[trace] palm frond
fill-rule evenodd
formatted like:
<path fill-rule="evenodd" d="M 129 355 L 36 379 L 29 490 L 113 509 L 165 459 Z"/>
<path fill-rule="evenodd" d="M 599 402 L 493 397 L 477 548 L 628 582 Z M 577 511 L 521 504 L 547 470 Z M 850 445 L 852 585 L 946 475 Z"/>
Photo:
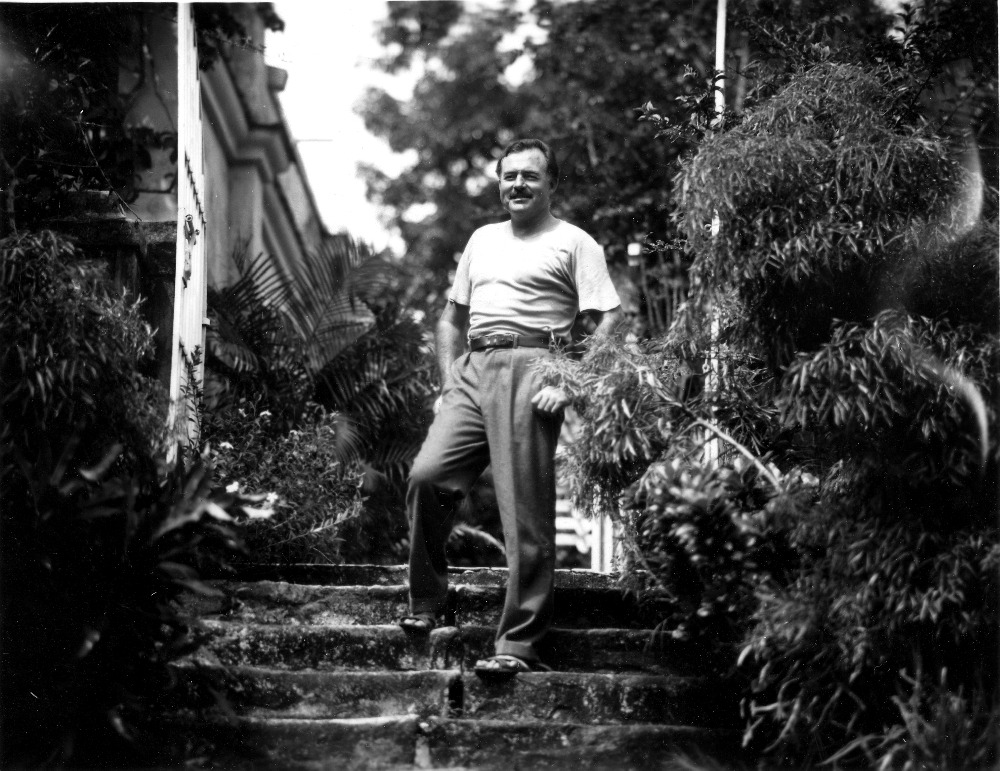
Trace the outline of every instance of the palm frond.
<path fill-rule="evenodd" d="M 282 308 L 287 321 L 302 342 L 311 371 L 316 373 L 374 324 L 374 316 L 365 304 L 357 302 L 355 288 L 361 286 L 363 273 L 356 278 L 352 278 L 361 265 L 372 258 L 370 247 L 356 242 L 347 234 L 336 234 L 325 237 L 319 250 L 308 259 L 291 266 L 288 280 L 292 288 Z"/>
<path fill-rule="evenodd" d="M 239 373 L 259 371 L 262 359 L 273 358 L 286 342 L 285 329 L 277 309 L 285 303 L 289 290 L 286 280 L 274 268 L 270 259 L 262 253 L 249 260 L 246 255 L 246 244 L 241 242 L 232 255 L 240 276 L 235 283 L 222 289 L 210 288 L 208 294 L 208 316 L 213 321 L 207 335 L 208 358 L 217 360 L 212 364 L 225 364 L 224 368 Z"/>

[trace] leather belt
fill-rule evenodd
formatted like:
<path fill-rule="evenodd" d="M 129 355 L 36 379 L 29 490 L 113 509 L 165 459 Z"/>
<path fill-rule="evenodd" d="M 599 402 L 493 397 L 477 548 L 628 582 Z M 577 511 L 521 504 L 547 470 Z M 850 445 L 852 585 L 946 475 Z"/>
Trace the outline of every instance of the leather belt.
<path fill-rule="evenodd" d="M 469 350 L 473 352 L 491 348 L 516 348 L 520 347 L 541 348 L 549 348 L 551 339 L 546 335 L 535 335 L 531 336 L 509 333 L 497 333 L 474 338 L 469 341 Z"/>

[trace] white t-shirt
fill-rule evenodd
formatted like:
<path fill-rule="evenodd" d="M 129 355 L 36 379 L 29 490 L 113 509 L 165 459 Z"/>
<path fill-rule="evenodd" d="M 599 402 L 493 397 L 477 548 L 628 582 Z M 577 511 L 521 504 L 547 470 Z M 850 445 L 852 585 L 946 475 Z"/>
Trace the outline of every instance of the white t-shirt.
<path fill-rule="evenodd" d="M 609 275 L 602 247 L 582 229 L 561 220 L 556 220 L 551 227 L 542 232 L 526 238 L 515 237 L 509 221 L 483 226 L 473 233 L 460 260 L 449 299 L 470 308 L 469 338 L 498 332 L 526 335 L 544 334 L 547 326 L 559 337 L 567 339 L 577 314 L 582 311 L 608 311 L 618 306 L 620 301 Z"/>

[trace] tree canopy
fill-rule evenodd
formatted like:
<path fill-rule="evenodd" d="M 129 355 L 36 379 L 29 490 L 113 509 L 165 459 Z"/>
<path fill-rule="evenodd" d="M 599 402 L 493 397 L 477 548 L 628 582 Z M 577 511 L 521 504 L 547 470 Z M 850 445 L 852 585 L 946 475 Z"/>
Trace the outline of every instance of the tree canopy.
<path fill-rule="evenodd" d="M 370 199 L 388 208 L 407 245 L 407 260 L 428 270 L 423 299 L 433 308 L 447 286 L 457 256 L 476 227 L 502 218 L 493 166 L 501 148 L 518 136 L 534 136 L 550 142 L 560 159 L 562 174 L 554 205 L 555 214 L 587 229 L 604 246 L 612 264 L 624 264 L 627 244 L 668 228 L 671 164 L 683 149 L 682 145 L 650 142 L 655 129 L 636 123 L 638 106 L 651 98 L 673 109 L 671 100 L 694 91 L 684 72 L 710 68 L 714 3 L 676 4 L 603 0 L 585 3 L 537 3 L 530 14 L 519 14 L 511 5 L 466 15 L 458 3 L 394 3 L 379 35 L 388 52 L 380 64 L 388 73 L 420 64 L 424 69 L 410 100 L 401 101 L 380 90 L 371 90 L 359 108 L 369 130 L 386 139 L 394 151 L 416 150 L 417 162 L 394 179 L 373 168 L 364 168 Z M 531 65 L 521 82 L 513 80 L 511 65 L 522 57 Z"/>

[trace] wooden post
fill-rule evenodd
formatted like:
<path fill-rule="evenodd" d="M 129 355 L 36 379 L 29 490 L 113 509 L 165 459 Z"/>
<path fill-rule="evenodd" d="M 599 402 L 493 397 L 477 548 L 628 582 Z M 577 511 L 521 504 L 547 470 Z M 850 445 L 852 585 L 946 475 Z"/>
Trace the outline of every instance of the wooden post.
<path fill-rule="evenodd" d="M 177 14 L 178 108 L 177 201 L 178 218 L 174 286 L 174 304 L 171 357 L 170 390 L 172 435 L 180 442 L 198 441 L 183 395 L 185 386 L 195 386 L 200 390 L 203 377 L 203 365 L 199 365 L 192 374 L 197 383 L 189 383 L 189 375 L 185 363 L 185 356 L 192 357 L 199 348 L 204 351 L 204 320 L 206 315 L 207 279 L 205 260 L 205 243 L 206 221 L 202 202 L 204 186 L 204 163 L 200 75 L 198 67 L 196 31 L 191 3 L 178 3 Z"/>
<path fill-rule="evenodd" d="M 715 105 L 717 126 L 721 128 L 725 107 L 725 77 L 720 78 L 716 83 L 715 76 L 725 72 L 725 50 L 727 7 L 726 0 L 718 0 L 716 37 L 715 68 L 713 75 L 713 83 L 717 89 L 715 93 Z M 705 388 L 709 393 L 719 388 L 720 382 L 720 365 L 717 348 L 719 332 L 719 324 L 717 312 L 713 307 L 710 311 L 710 345 L 709 354 L 706 364 L 706 375 Z M 707 465 L 714 465 L 718 462 L 720 454 L 720 444 L 718 438 L 705 436 L 704 457 Z M 720 219 L 717 213 L 712 217 L 711 232 L 713 238 L 718 235 L 721 225 Z"/>

